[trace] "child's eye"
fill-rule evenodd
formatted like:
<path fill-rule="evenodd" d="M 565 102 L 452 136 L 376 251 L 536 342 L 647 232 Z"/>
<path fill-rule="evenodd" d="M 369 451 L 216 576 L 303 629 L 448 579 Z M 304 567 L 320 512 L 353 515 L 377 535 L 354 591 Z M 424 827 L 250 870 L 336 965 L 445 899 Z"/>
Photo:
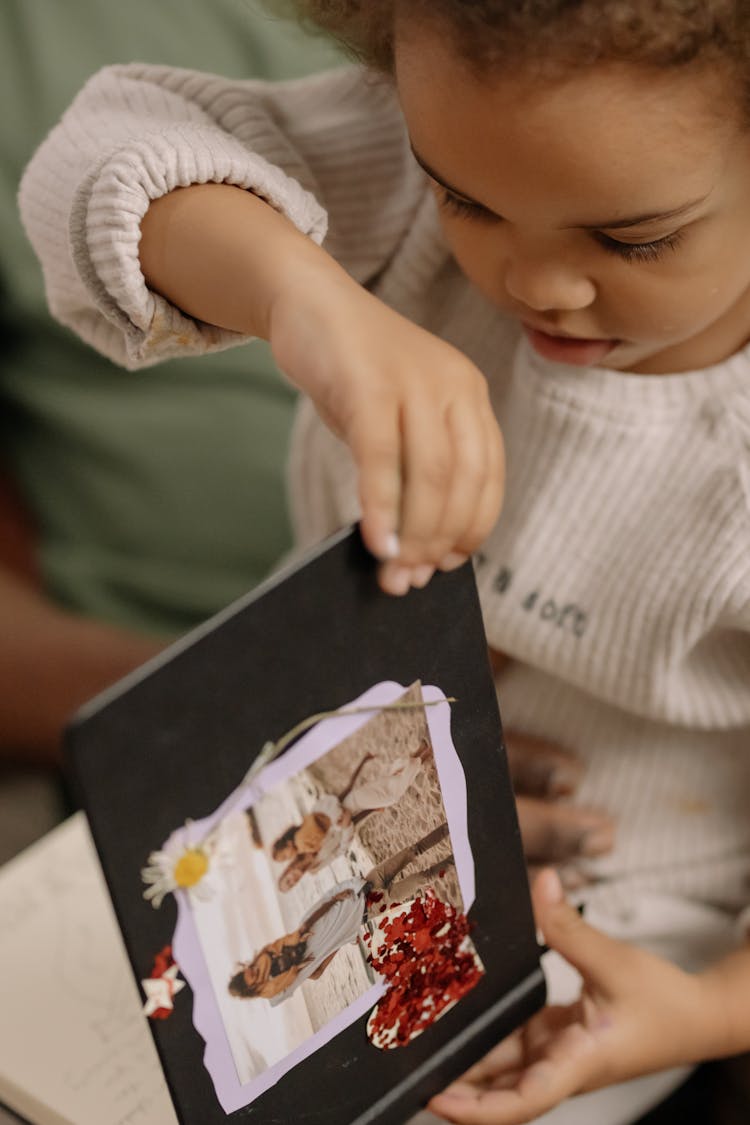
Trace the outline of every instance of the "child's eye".
<path fill-rule="evenodd" d="M 498 216 L 480 204 L 460 197 L 439 184 L 440 191 L 439 196 L 441 206 L 455 216 L 469 218 L 482 221 L 498 221 Z"/>
<path fill-rule="evenodd" d="M 628 261 L 652 262 L 658 260 L 666 251 L 675 249 L 682 239 L 683 231 L 679 230 L 659 239 L 640 243 L 627 243 L 619 241 L 601 232 L 594 232 L 594 236 L 599 244 L 606 250 Z"/>

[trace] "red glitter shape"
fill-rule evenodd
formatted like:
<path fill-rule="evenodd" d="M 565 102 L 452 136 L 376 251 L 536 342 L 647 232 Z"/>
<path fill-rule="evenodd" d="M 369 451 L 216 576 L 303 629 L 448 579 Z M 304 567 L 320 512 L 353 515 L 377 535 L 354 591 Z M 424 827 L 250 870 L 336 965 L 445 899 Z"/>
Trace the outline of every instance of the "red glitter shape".
<path fill-rule="evenodd" d="M 172 954 L 172 949 L 171 945 L 166 945 L 155 955 L 153 968 L 150 974 L 150 978 L 155 979 L 162 977 L 172 966 L 175 963 Z"/>
<path fill-rule="evenodd" d="M 375 1045 L 385 1049 L 405 1045 L 434 1022 L 446 1008 L 468 993 L 483 976 L 483 970 L 468 937 L 471 928 L 467 918 L 453 906 L 438 899 L 433 891 L 429 891 L 382 925 L 383 945 L 371 955 L 372 967 L 387 983 L 387 992 L 372 1012 L 368 1025 L 368 1034 Z"/>
<path fill-rule="evenodd" d="M 166 972 L 175 964 L 172 954 L 172 949 L 171 945 L 166 945 L 155 955 L 153 968 L 149 975 L 151 979 L 157 979 L 163 977 Z M 174 1009 L 161 1007 L 154 1010 L 149 1016 L 150 1019 L 161 1020 L 168 1019 Z M 174 992 L 170 986 L 170 995 Z"/>
<path fill-rule="evenodd" d="M 149 1014 L 149 1019 L 162 1020 L 169 1018 L 171 1016 L 173 1009 L 162 1008 L 158 1008 Z"/>

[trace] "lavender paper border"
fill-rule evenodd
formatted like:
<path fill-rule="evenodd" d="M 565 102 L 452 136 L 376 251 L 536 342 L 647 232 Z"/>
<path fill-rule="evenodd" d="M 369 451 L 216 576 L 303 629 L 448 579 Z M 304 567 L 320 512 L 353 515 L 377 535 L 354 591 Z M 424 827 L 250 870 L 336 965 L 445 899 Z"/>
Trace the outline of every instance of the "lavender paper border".
<path fill-rule="evenodd" d="M 375 985 L 277 1063 L 247 1083 L 240 1082 L 195 925 L 187 892 L 176 891 L 178 917 L 173 941 L 174 957 L 194 993 L 193 1024 L 205 1042 L 204 1063 L 212 1078 L 218 1099 L 226 1115 L 246 1106 L 272 1086 L 293 1067 L 370 1011 L 386 990 L 382 982 Z M 380 708 L 400 698 L 409 688 L 393 681 L 381 681 L 356 699 L 342 705 L 342 709 L 371 706 L 372 712 L 329 717 L 316 725 L 279 759 L 270 763 L 249 785 L 244 784 L 232 792 L 213 814 L 173 832 L 166 844 L 179 840 L 186 844 L 197 842 L 230 812 L 247 809 L 269 790 L 308 766 L 371 720 Z M 450 732 L 450 704 L 437 686 L 421 686 L 424 702 L 445 701 L 445 706 L 429 706 L 425 710 L 465 911 L 469 910 L 475 899 L 475 869 L 468 836 L 467 794 L 465 776 Z"/>

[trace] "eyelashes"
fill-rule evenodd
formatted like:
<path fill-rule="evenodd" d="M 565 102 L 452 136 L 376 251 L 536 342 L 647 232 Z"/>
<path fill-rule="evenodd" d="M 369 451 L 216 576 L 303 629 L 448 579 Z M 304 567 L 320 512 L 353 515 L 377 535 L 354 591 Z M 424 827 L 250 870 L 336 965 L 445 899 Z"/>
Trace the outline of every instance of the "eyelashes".
<path fill-rule="evenodd" d="M 594 236 L 603 249 L 628 261 L 652 262 L 660 259 L 667 251 L 676 249 L 684 236 L 684 231 L 679 230 L 657 240 L 639 243 L 625 243 L 614 239 L 600 232 L 595 232 Z"/>
<path fill-rule="evenodd" d="M 638 243 L 624 243 L 598 231 L 591 232 L 594 239 L 605 251 L 629 262 L 654 262 L 659 260 L 665 253 L 678 247 L 684 236 L 684 231 L 679 230 L 659 239 Z M 487 223 L 495 223 L 502 222 L 502 218 L 480 204 L 464 199 L 439 185 L 439 205 L 452 216 Z"/>
<path fill-rule="evenodd" d="M 496 222 L 503 221 L 498 216 L 480 204 L 466 200 L 438 184 L 440 205 L 453 216 L 468 218 L 485 222 Z"/>

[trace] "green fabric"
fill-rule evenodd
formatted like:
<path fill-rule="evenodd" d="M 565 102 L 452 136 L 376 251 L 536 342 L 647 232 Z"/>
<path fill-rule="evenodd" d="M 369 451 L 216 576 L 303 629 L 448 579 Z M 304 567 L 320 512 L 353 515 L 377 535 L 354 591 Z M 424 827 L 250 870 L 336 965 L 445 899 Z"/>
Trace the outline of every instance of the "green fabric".
<path fill-rule="evenodd" d="M 141 60 L 193 67 L 235 77 L 290 77 L 322 69 L 341 60 L 332 46 L 268 16 L 247 0 L 2 0 L 0 7 L 0 97 L 3 107 L 0 147 L 0 454 L 19 484 L 39 528 L 41 566 L 50 593 L 63 604 L 87 614 L 160 633 L 184 631 L 254 585 L 290 545 L 283 473 L 294 401 L 293 391 L 277 375 L 264 343 L 252 344 L 210 357 L 171 362 L 141 373 L 128 373 L 107 362 L 53 322 L 46 311 L 40 269 L 20 226 L 15 198 L 20 174 L 31 153 L 89 75 L 107 63 Z"/>

